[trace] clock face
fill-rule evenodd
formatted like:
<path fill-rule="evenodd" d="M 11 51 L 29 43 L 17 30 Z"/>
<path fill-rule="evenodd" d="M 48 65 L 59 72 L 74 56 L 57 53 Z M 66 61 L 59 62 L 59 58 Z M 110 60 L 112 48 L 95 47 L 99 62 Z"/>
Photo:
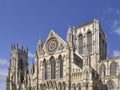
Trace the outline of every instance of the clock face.
<path fill-rule="evenodd" d="M 58 42 L 56 38 L 52 38 L 48 40 L 47 45 L 46 47 L 48 52 L 51 53 L 55 52 L 56 51 L 58 46 Z"/>

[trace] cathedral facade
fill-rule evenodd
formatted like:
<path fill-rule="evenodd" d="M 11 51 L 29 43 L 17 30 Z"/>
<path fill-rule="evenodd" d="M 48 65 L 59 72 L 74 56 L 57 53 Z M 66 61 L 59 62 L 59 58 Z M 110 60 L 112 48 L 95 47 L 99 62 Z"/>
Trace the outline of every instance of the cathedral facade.
<path fill-rule="evenodd" d="M 43 43 L 41 39 L 38 41 L 37 48 L 34 61 L 30 67 L 29 69 L 28 66 L 28 50 L 20 49 L 19 50 L 18 44 L 14 45 L 11 46 L 10 62 L 8 70 L 8 74 L 6 82 L 6 90 L 111 90 L 120 89 L 120 57 L 115 57 L 111 59 L 107 59 L 107 44 L 105 35 L 100 25 L 99 21 L 95 19 L 93 21 L 86 23 L 85 24 L 73 27 L 69 27 L 66 36 L 66 40 L 64 40 L 52 30 L 50 32 L 44 44 Z"/>

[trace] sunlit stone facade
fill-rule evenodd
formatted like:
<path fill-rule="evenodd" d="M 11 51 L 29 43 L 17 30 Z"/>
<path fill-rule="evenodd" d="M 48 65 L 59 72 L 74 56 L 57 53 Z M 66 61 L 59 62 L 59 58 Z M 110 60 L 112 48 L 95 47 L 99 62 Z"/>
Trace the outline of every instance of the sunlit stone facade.
<path fill-rule="evenodd" d="M 85 24 L 73 27 L 69 27 L 66 35 L 66 39 L 65 41 L 58 35 L 52 30 L 50 32 L 44 44 L 43 45 L 42 40 L 39 40 L 38 43 L 34 61 L 30 67 L 30 69 L 28 69 L 28 50 L 19 49 L 18 44 L 11 47 L 10 65 L 9 66 L 8 71 L 8 75 L 6 83 L 6 90 L 106 90 L 119 89 L 120 87 L 120 59 L 119 57 L 115 57 L 111 59 L 107 59 L 107 45 L 106 38 L 98 20 L 93 20 L 93 21 L 86 23 Z"/>

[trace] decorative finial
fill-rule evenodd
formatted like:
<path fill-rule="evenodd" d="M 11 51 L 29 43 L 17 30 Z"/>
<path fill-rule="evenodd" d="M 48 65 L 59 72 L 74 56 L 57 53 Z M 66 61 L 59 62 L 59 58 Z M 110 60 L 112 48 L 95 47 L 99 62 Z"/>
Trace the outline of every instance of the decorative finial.
<path fill-rule="evenodd" d="M 16 44 L 16 49 L 18 49 L 18 41 Z"/>
<path fill-rule="evenodd" d="M 72 29 L 71 25 L 69 25 L 67 34 L 72 34 Z"/>
<path fill-rule="evenodd" d="M 42 46 L 42 38 L 40 38 L 38 42 L 38 44 Z"/>

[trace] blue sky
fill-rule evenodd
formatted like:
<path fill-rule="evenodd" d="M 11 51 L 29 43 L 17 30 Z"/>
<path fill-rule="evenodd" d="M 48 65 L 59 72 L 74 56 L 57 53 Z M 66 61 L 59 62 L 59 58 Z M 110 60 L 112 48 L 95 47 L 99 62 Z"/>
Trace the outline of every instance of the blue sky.
<path fill-rule="evenodd" d="M 29 49 L 29 61 L 34 60 L 34 54 L 36 50 L 37 42 L 41 36 L 44 42 L 50 30 L 53 29 L 57 33 L 64 39 L 66 38 L 66 33 L 69 25 L 73 26 L 82 24 L 90 21 L 94 19 L 94 18 L 100 20 L 101 25 L 107 37 L 108 47 L 108 56 L 111 57 L 120 55 L 120 46 L 119 48 L 120 42 L 119 43 L 120 37 L 120 1 L 118 0 L 0 0 L 0 86 L 1 90 L 5 90 L 5 77 L 7 74 L 8 63 L 10 55 L 10 48 L 12 43 L 14 43 L 18 42 L 20 47 L 23 45 L 24 47 Z"/>

